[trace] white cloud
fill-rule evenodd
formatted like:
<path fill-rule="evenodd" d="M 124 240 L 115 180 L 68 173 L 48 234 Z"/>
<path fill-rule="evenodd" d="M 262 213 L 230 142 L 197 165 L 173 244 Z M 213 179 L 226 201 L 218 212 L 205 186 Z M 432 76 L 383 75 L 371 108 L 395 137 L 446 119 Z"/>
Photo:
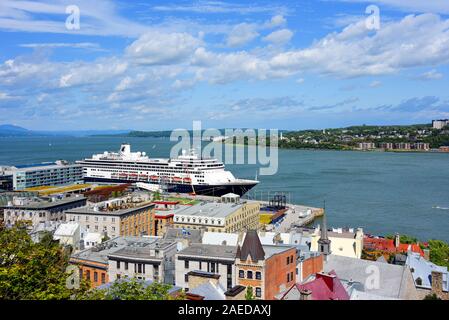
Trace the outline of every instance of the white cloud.
<path fill-rule="evenodd" d="M 266 23 L 266 26 L 270 28 L 281 26 L 285 25 L 286 24 L 286 20 L 283 15 L 276 15 L 272 17 L 270 21 Z"/>
<path fill-rule="evenodd" d="M 373 88 L 377 88 L 381 86 L 382 86 L 382 82 L 376 80 L 372 81 L 369 85 L 369 87 Z"/>
<path fill-rule="evenodd" d="M 227 38 L 227 46 L 231 47 L 235 47 L 242 46 L 250 42 L 260 35 L 258 33 L 256 30 L 257 26 L 254 24 L 242 23 L 233 27 Z"/>
<path fill-rule="evenodd" d="M 438 80 L 443 78 L 443 74 L 434 69 L 433 69 L 429 71 L 421 74 L 422 75 L 417 76 L 416 79 L 421 80 L 427 81 L 428 80 Z"/>
<path fill-rule="evenodd" d="M 159 33 L 151 32 L 143 35 L 129 46 L 126 50 L 126 54 L 128 58 L 139 64 L 156 65 L 173 64 L 181 62 L 186 59 L 201 45 L 201 41 L 187 33 Z"/>
<path fill-rule="evenodd" d="M 282 29 L 273 32 L 263 38 L 264 41 L 270 42 L 274 44 L 283 44 L 289 42 L 293 36 L 293 32 L 288 29 Z"/>
<path fill-rule="evenodd" d="M 301 50 L 294 50 L 278 54 L 269 62 L 273 68 L 288 70 L 299 70 L 310 69 L 322 74 L 331 74 L 342 77 L 389 74 L 397 72 L 402 69 L 420 66 L 441 64 L 449 62 L 449 20 L 442 20 L 439 16 L 431 14 L 423 14 L 418 16 L 410 15 L 399 21 L 383 24 L 382 28 L 375 33 L 367 30 L 364 21 L 352 24 L 339 33 L 334 32 L 321 39 L 308 48 Z"/>
<path fill-rule="evenodd" d="M 98 43 L 85 42 L 81 42 L 83 43 L 31 43 L 23 44 L 19 45 L 22 47 L 29 48 L 69 48 L 84 49 L 93 50 L 97 51 L 102 49 L 101 48 Z"/>

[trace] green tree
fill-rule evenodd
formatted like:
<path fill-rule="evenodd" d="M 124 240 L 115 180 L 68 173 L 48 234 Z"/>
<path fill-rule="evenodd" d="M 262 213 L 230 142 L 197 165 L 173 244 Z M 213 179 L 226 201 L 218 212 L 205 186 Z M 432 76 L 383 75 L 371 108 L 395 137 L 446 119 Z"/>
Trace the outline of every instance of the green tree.
<path fill-rule="evenodd" d="M 245 298 L 247 300 L 254 300 L 255 298 L 253 292 L 253 288 L 250 286 L 248 286 L 246 291 Z"/>
<path fill-rule="evenodd" d="M 156 282 L 146 285 L 144 281 L 133 278 L 128 278 L 116 281 L 108 288 L 104 289 L 93 289 L 78 298 L 85 300 L 175 300 L 184 299 L 184 294 L 172 295 L 168 292 L 172 286 Z"/>
<path fill-rule="evenodd" d="M 161 198 L 161 196 L 159 192 L 157 191 L 153 193 L 153 201 L 160 200 Z"/>
<path fill-rule="evenodd" d="M 68 299 L 85 289 L 69 289 L 65 283 L 70 275 L 65 272 L 68 265 L 68 256 L 66 251 L 50 238 L 46 234 L 40 243 L 34 243 L 28 234 L 26 228 L 27 224 L 19 223 L 11 228 L 4 228 L 0 229 L 0 299 L 11 299 L 15 300 L 22 299 Z"/>
<path fill-rule="evenodd" d="M 431 262 L 435 263 L 436 265 L 449 267 L 449 246 L 446 242 L 439 240 L 430 240 L 429 242 L 430 258 Z"/>

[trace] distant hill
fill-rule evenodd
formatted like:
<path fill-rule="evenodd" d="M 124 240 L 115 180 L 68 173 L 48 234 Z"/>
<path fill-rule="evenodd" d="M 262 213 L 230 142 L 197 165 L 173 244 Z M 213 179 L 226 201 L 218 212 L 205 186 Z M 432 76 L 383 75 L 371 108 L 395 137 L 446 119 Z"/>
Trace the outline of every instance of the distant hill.
<path fill-rule="evenodd" d="M 27 129 L 15 125 L 7 124 L 3 124 L 5 125 L 0 125 L 0 136 L 26 136 L 33 135 L 33 132 Z"/>
<path fill-rule="evenodd" d="M 126 135 L 132 130 L 85 130 L 63 131 L 49 131 L 29 130 L 25 128 L 14 125 L 8 124 L 0 125 L 0 136 L 6 137 L 21 136 L 75 136 L 79 137 L 83 136 L 100 135 Z"/>

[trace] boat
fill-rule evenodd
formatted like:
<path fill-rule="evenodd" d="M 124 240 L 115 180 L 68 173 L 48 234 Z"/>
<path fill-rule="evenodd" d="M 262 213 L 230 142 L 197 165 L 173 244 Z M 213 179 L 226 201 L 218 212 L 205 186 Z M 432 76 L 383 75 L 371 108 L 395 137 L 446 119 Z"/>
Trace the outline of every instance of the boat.
<path fill-rule="evenodd" d="M 180 193 L 192 193 L 199 195 L 221 196 L 228 193 L 234 193 L 241 196 L 258 184 L 257 180 L 238 179 L 229 171 L 225 170 L 225 164 L 213 158 L 204 158 L 197 155 L 193 149 L 188 152 L 184 149 L 181 155 L 173 159 L 161 158 L 149 158 L 145 152 L 131 152 L 131 144 L 122 144 L 118 152 L 105 152 L 92 155 L 92 157 L 77 161 L 83 168 L 83 178 L 85 182 L 110 183 L 126 183 L 147 182 L 151 184 L 161 184 L 167 192 Z"/>

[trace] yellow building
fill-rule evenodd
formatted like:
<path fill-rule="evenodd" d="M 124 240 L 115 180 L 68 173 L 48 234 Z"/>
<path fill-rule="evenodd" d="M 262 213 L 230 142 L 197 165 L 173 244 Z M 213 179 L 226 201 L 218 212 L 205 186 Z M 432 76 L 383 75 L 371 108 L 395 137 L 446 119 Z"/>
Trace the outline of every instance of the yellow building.
<path fill-rule="evenodd" d="M 363 246 L 363 237 L 364 239 L 363 229 L 360 228 L 355 230 L 351 229 L 335 228 L 327 232 L 328 239 L 330 240 L 330 254 L 335 255 L 348 257 L 355 258 L 361 258 Z M 310 251 L 319 251 L 318 241 L 321 235 L 320 228 L 316 228 L 311 236 L 311 244 Z"/>
<path fill-rule="evenodd" d="M 237 202 L 203 202 L 196 205 L 183 208 L 175 212 L 173 222 L 175 228 L 200 229 L 211 232 L 222 232 L 231 233 L 251 229 L 255 230 L 259 229 L 259 219 L 260 203 L 255 201 L 243 201 L 239 199 Z"/>

